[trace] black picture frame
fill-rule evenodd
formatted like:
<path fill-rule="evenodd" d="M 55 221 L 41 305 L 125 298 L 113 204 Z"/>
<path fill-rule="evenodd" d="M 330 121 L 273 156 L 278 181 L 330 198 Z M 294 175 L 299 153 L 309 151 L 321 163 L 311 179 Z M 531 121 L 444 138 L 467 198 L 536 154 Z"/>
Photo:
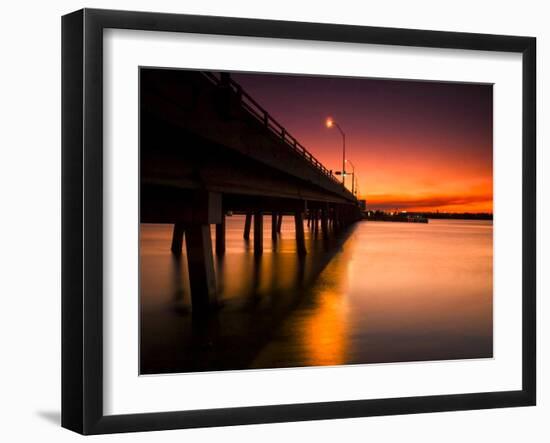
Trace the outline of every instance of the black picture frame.
<path fill-rule="evenodd" d="M 536 103 L 536 38 L 526 37 L 400 29 L 236 18 L 88 9 L 83 9 L 64 16 L 62 20 L 62 426 L 83 434 L 94 434 L 341 418 L 536 405 Z M 522 54 L 523 75 L 522 120 L 523 185 L 522 232 L 522 389 L 515 391 L 467 393 L 463 394 L 263 406 L 119 415 L 103 415 L 102 275 L 103 263 L 103 150 L 102 146 L 103 130 L 103 30 L 108 28 L 309 40 L 510 52 Z"/>

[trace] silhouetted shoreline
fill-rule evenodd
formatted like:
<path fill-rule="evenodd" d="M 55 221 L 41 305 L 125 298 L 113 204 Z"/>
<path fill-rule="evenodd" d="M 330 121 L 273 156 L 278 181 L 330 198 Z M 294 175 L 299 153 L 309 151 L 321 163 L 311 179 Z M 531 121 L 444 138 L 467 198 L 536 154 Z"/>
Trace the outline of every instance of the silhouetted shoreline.
<path fill-rule="evenodd" d="M 408 213 L 412 215 L 417 215 L 425 217 L 429 219 L 450 219 L 473 220 L 493 220 L 493 214 L 489 213 L 458 213 L 426 212 L 413 212 L 415 213 Z"/>
<path fill-rule="evenodd" d="M 466 220 L 493 220 L 493 213 L 471 213 L 467 212 L 461 213 L 435 212 L 404 212 L 402 211 L 390 212 L 375 210 L 377 211 L 366 211 L 367 219 L 383 221 L 391 221 L 392 218 L 401 218 L 405 216 L 410 217 L 414 217 L 430 219 L 443 219 Z"/>

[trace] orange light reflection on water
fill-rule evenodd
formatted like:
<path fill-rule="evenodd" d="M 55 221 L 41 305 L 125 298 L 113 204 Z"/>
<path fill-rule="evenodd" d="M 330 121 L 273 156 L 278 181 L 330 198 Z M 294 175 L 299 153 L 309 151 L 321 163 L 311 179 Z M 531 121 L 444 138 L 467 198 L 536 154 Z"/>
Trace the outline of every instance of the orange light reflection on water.
<path fill-rule="evenodd" d="M 320 239 L 314 239 L 306 227 L 308 255 L 301 261 L 296 255 L 293 223 L 289 217 L 285 220 L 281 239 L 272 244 L 269 229 L 265 229 L 264 254 L 255 259 L 251 244 L 242 240 L 242 216 L 228 217 L 226 255 L 215 259 L 219 293 L 223 308 L 205 320 L 192 316 L 185 254 L 177 261 L 169 253 L 171 226 L 142 226 L 141 249 L 141 342 L 142 372 L 147 373 L 256 368 L 269 368 L 488 357 L 492 355 L 492 222 L 431 220 L 428 225 L 367 222 L 358 224 L 341 245 L 332 246 L 327 254 Z"/>

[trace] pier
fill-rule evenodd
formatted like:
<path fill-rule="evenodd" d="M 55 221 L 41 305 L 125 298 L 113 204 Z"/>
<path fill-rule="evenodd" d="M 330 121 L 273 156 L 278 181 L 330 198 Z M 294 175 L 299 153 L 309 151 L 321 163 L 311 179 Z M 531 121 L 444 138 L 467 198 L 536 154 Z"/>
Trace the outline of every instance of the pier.
<path fill-rule="evenodd" d="M 307 149 L 235 82 L 227 75 L 199 71 L 165 70 L 141 68 L 140 73 L 140 223 L 165 223 L 174 225 L 170 250 L 174 254 L 181 254 L 185 244 L 187 255 L 193 310 L 204 310 L 216 304 L 216 279 L 214 269 L 214 255 L 223 256 L 225 252 L 225 216 L 230 212 L 246 214 L 242 235 L 247 241 L 252 236 L 254 254 L 259 257 L 263 251 L 263 225 L 270 226 L 273 242 L 280 236 L 283 217 L 294 219 L 297 255 L 307 255 L 304 232 L 304 224 L 325 238 L 336 234 L 361 218 L 361 214 L 356 197 Z M 210 225 L 215 225 L 215 244 L 213 248 L 210 232 Z"/>

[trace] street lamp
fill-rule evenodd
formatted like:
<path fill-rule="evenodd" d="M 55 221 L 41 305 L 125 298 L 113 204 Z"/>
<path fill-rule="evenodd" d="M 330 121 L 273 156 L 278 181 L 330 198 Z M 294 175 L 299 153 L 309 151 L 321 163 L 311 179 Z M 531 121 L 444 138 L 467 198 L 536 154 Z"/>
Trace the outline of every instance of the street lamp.
<path fill-rule="evenodd" d="M 352 194 L 355 195 L 355 182 L 356 180 L 355 169 L 354 165 L 350 160 L 346 159 L 345 162 L 350 164 L 352 167 Z"/>
<path fill-rule="evenodd" d="M 326 120 L 326 127 L 329 128 L 336 127 L 342 136 L 343 140 L 343 147 L 342 168 L 342 181 L 344 188 L 345 186 L 345 178 L 346 174 L 345 170 L 346 154 L 345 134 L 341 128 L 338 124 L 332 117 L 328 117 Z"/>

